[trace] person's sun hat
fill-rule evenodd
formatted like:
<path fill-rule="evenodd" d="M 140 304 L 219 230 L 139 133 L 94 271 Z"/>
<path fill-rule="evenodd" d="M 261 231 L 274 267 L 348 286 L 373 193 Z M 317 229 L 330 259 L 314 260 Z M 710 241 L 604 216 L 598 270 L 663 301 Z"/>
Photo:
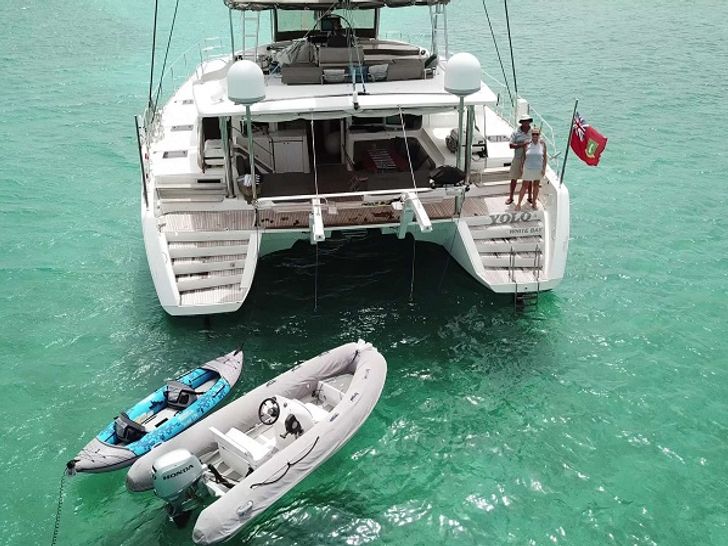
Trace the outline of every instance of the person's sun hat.
<path fill-rule="evenodd" d="M 519 116 L 518 122 L 521 123 L 528 121 L 528 122 L 532 122 L 534 120 L 533 119 L 530 115 L 526 114 Z"/>

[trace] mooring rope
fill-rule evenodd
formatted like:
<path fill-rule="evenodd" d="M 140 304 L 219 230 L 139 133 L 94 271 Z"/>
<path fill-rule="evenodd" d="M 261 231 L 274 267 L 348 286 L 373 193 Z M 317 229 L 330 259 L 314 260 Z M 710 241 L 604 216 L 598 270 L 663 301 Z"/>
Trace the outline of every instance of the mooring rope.
<path fill-rule="evenodd" d="M 408 141 L 401 105 L 398 106 L 398 107 L 401 126 L 407 154 L 409 168 L 414 189 L 417 189 L 417 186 L 414 173 Z"/>
<path fill-rule="evenodd" d="M 314 312 L 317 312 L 318 308 L 317 304 L 318 296 L 318 283 L 319 261 L 319 247 L 318 243 L 315 245 L 316 249 L 315 272 L 314 295 Z"/>
<path fill-rule="evenodd" d="M 411 276 L 410 290 L 409 301 L 412 302 L 413 300 L 413 295 L 415 276 L 415 271 L 416 249 L 416 240 L 414 236 L 412 237 L 413 243 L 412 255 Z"/>

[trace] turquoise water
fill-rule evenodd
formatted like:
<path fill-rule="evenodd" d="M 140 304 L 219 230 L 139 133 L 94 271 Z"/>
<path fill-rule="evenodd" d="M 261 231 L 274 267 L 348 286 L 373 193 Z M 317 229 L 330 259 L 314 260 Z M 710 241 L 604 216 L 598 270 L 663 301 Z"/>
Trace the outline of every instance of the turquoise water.
<path fill-rule="evenodd" d="M 389 377 L 381 401 L 363 428 L 341 451 L 234 540 L 254 544 L 728 544 L 728 380 L 725 331 L 728 231 L 722 217 L 728 208 L 728 158 L 723 136 L 728 83 L 728 8 L 723 1 L 510 2 L 519 89 L 552 123 L 564 141 L 574 97 L 580 97 L 580 112 L 611 140 L 597 169 L 570 160 L 565 178 L 572 194 L 572 237 L 566 279 L 528 315 L 514 315 L 509 299 L 486 293 L 438 248 L 420 244 L 414 252 L 409 240 L 332 241 L 321 250 L 317 311 L 314 307 L 315 252 L 308 244 L 262 260 L 246 308 L 235 314 L 210 319 L 172 319 L 159 308 L 148 271 L 139 224 L 138 163 L 132 116 L 142 110 L 148 90 L 151 2 L 110 3 L 91 0 L 54 5 L 34 0 L 0 3 L 4 29 L 0 35 L 2 168 L 0 172 L 0 310 L 3 317 L 0 442 L 0 544 L 40 544 L 50 542 L 62 467 L 114 414 L 177 373 L 244 343 L 246 373 L 233 394 L 240 394 L 322 350 L 361 337 L 375 343 L 389 360 Z M 191 530 L 175 530 L 152 495 L 129 495 L 118 472 L 67 481 L 59 544 L 188 544 Z M 478 50 L 489 73 L 499 73 L 479 1 L 457 0 L 449 9 L 453 49 Z M 225 35 L 228 15 L 218 0 L 182 3 L 172 50 L 176 55 L 205 36 Z M 387 15 L 384 28 L 420 31 L 427 19 L 409 10 Z M 499 35 L 504 38 L 502 3 L 488 3 Z M 161 29 L 168 29 L 173 2 L 162 0 Z"/>

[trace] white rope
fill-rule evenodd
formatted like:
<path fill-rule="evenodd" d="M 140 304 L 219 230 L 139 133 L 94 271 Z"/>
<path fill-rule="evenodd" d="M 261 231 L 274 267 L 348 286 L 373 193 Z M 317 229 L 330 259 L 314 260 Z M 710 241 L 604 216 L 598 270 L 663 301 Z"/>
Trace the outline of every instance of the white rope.
<path fill-rule="evenodd" d="M 415 272 L 416 250 L 416 240 L 414 236 L 412 237 L 413 243 L 412 255 L 411 274 L 411 279 L 410 290 L 409 301 L 413 303 L 413 296 L 415 277 Z"/>
<path fill-rule="evenodd" d="M 317 162 L 316 155 L 317 157 L 316 150 L 316 144 L 315 137 L 314 122 L 313 117 L 310 121 L 311 125 L 312 147 L 313 150 L 314 174 L 315 193 L 318 197 L 319 192 L 318 183 Z"/>
<path fill-rule="evenodd" d="M 398 106 L 401 125 L 407 153 L 408 162 L 412 180 L 413 188 L 417 188 L 415 177 L 413 169 L 411 157 L 405 126 L 401 105 Z"/>
<path fill-rule="evenodd" d="M 318 284 L 319 262 L 319 245 L 317 244 L 315 245 L 316 249 L 315 273 L 314 296 L 314 312 L 318 312 Z"/>

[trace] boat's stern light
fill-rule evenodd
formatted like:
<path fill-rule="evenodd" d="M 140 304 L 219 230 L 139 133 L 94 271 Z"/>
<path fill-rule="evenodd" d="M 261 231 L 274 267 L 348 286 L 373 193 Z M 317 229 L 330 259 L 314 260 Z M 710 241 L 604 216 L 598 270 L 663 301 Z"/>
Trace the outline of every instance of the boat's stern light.
<path fill-rule="evenodd" d="M 227 76 L 228 97 L 233 103 L 244 105 L 246 109 L 246 128 L 248 139 L 248 149 L 250 168 L 250 175 L 252 195 L 252 201 L 257 201 L 257 193 L 255 171 L 255 164 L 253 144 L 252 125 L 250 107 L 265 98 L 265 83 L 263 71 L 258 64 L 249 60 L 241 60 L 236 62 L 229 68 Z"/>
<path fill-rule="evenodd" d="M 464 108 L 464 98 L 469 95 L 478 92 L 481 88 L 481 65 L 477 58 L 472 54 L 465 52 L 461 52 L 452 56 L 447 63 L 444 86 L 446 92 L 450 93 L 459 97 L 458 146 L 456 160 L 456 166 L 462 169 L 462 156 L 463 142 L 462 135 Z"/>

